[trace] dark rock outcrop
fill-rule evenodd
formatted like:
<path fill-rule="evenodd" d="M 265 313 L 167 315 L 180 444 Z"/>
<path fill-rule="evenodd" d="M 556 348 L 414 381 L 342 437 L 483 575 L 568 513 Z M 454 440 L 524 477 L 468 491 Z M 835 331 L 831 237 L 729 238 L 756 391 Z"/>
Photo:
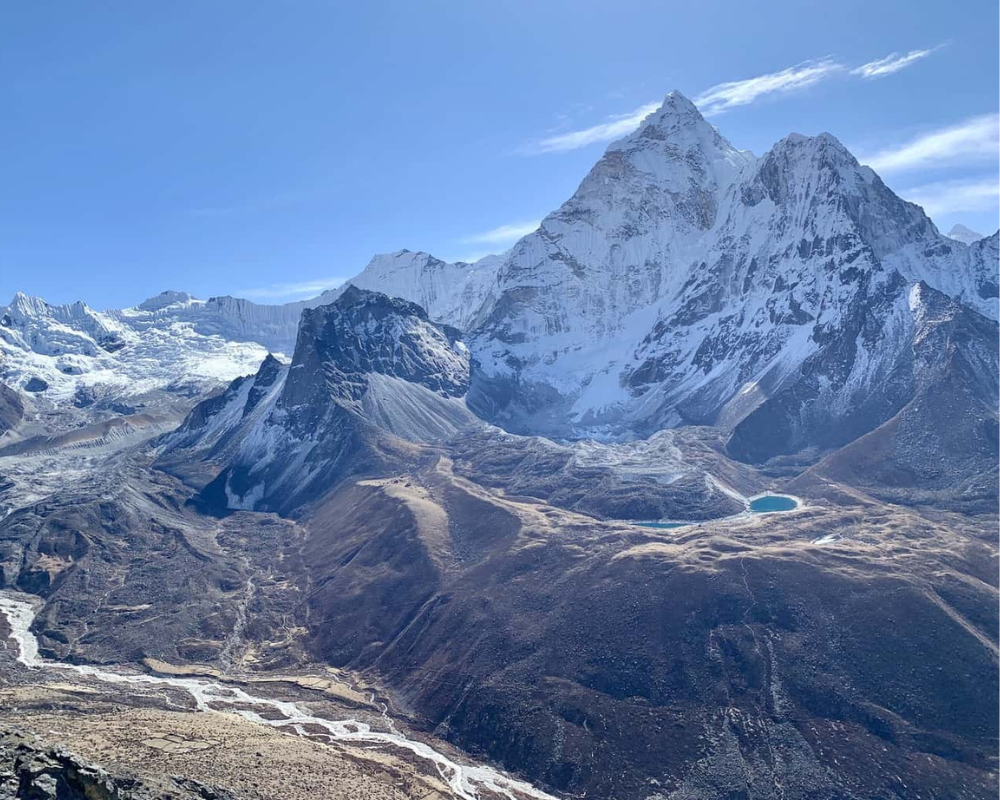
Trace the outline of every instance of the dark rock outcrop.
<path fill-rule="evenodd" d="M 16 391 L 4 384 L 0 382 L 0 435 L 17 425 L 23 414 L 23 404 L 19 395 Z"/>
<path fill-rule="evenodd" d="M 234 800 L 234 795 L 227 791 L 210 787 L 193 780 L 177 776 L 164 780 L 148 780 L 132 775 L 114 775 L 62 748 L 50 747 L 33 736 L 15 729 L 0 730 L 0 800 Z"/>

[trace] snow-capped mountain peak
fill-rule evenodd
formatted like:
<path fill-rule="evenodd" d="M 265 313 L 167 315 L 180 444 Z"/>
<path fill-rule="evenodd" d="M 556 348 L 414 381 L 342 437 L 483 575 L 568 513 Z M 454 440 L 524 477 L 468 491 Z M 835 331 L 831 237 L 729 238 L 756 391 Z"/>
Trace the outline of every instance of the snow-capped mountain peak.
<path fill-rule="evenodd" d="M 374 256 L 362 272 L 342 287 L 325 293 L 319 298 L 323 304 L 331 302 L 344 293 L 349 285 L 411 300 L 424 308 L 431 319 L 466 330 L 475 327 L 480 310 L 494 295 L 497 270 L 503 257 L 491 255 L 472 263 L 463 262 L 447 263 L 424 252 L 404 250 Z"/>
<path fill-rule="evenodd" d="M 49 314 L 49 307 L 48 303 L 39 297 L 28 295 L 20 291 L 16 291 L 10 303 L 7 307 L 8 313 L 15 314 L 22 316 L 40 316 Z"/>
<path fill-rule="evenodd" d="M 984 235 L 961 224 L 955 224 L 947 234 L 948 237 L 965 244 L 971 244 L 984 238 Z"/>
<path fill-rule="evenodd" d="M 0 380 L 16 388 L 25 388 L 36 394 L 38 403 L 87 407 L 105 402 L 114 405 L 127 398 L 137 398 L 149 392 L 174 387 L 182 391 L 208 389 L 254 369 L 268 351 L 253 341 L 236 341 L 237 336 L 198 331 L 198 321 L 206 304 L 181 293 L 169 292 L 135 308 L 97 312 L 81 301 L 59 306 L 18 292 L 7 307 L 0 306 Z"/>
<path fill-rule="evenodd" d="M 860 166 L 857 160 L 837 138 L 826 132 L 812 137 L 793 132 L 777 142 L 774 146 L 761 160 L 761 171 L 766 173 L 768 169 L 783 170 L 786 184 L 797 189 L 818 191 L 836 188 L 841 191 L 859 190 L 871 184 L 875 177 L 871 170 Z M 818 185 L 809 183 L 818 179 L 823 182 Z"/>
<path fill-rule="evenodd" d="M 171 306 L 182 305 L 188 305 L 197 300 L 192 295 L 182 291 L 166 290 L 140 303 L 137 308 L 146 311 L 158 311 Z"/>
<path fill-rule="evenodd" d="M 101 350 L 112 351 L 125 345 L 128 340 L 128 330 L 106 314 L 93 310 L 82 301 L 59 305 L 50 304 L 41 298 L 17 292 L 8 306 L 0 308 L 0 339 L 43 355 L 57 356 L 67 354 L 95 355 Z"/>
<path fill-rule="evenodd" d="M 692 169 L 697 173 L 701 183 L 713 182 L 720 186 L 730 184 L 744 167 L 754 161 L 753 153 L 738 150 L 705 120 L 694 104 L 678 91 L 671 91 L 659 109 L 648 115 L 635 132 L 611 144 L 607 149 L 605 158 L 612 153 L 628 160 L 632 168 L 655 176 L 668 185 L 673 184 L 681 190 Z"/>
<path fill-rule="evenodd" d="M 681 94 L 673 93 L 635 132 L 609 147 L 570 199 L 512 249 L 498 272 L 498 298 L 471 340 L 479 367 L 469 399 L 484 415 L 514 429 L 574 435 L 650 430 L 690 422 L 731 424 L 791 379 L 807 360 L 853 330 L 859 315 L 894 306 L 900 287 L 922 282 L 992 318 L 997 318 L 996 265 L 988 239 L 967 251 L 941 236 L 919 207 L 903 201 L 831 134 L 786 136 L 759 159 L 730 145 Z M 831 366 L 826 378 L 833 385 L 848 379 Z"/>
<path fill-rule="evenodd" d="M 447 263 L 424 252 L 404 250 L 374 257 L 350 285 L 411 300 L 427 310 L 426 319 L 462 328 L 471 353 L 470 407 L 513 430 L 559 434 L 629 436 L 689 422 L 733 426 L 809 372 L 810 388 L 836 409 L 877 380 L 912 328 L 904 300 L 909 287 L 920 283 L 993 320 L 999 315 L 998 235 L 965 245 L 942 236 L 920 208 L 899 198 L 831 134 L 788 134 L 759 158 L 730 144 L 684 95 L 674 92 L 629 135 L 610 145 L 568 200 L 507 252 L 472 263 Z M 121 346 L 123 359 L 145 340 L 185 333 L 175 344 L 261 342 L 272 351 L 291 352 L 301 312 L 345 298 L 337 313 L 307 314 L 307 321 L 343 319 L 360 295 L 343 286 L 310 301 L 269 307 L 229 296 L 200 301 L 182 292 L 165 292 L 133 308 L 98 314 L 82 304 L 57 308 L 20 295 L 11 303 L 0 336 L 21 351 L 63 356 L 72 340 L 99 361 Z M 342 332 L 359 346 L 379 329 L 366 321 L 364 330 Z M 878 314 L 895 322 L 883 331 L 871 329 Z M 81 365 L 66 363 L 55 372 L 73 374 Z"/>

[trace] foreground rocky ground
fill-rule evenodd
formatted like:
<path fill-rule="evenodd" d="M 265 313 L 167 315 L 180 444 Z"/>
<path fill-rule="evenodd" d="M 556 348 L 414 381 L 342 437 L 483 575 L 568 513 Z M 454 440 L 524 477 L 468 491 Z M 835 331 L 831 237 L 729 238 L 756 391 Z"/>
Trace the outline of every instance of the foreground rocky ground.
<path fill-rule="evenodd" d="M 5 787 L 0 783 L 0 797 L 106 800 L 190 800 L 229 800 L 233 798 L 308 800 L 319 797 L 334 800 L 391 800 L 451 798 L 445 783 L 392 755 L 359 747 L 335 748 L 268 730 L 234 716 L 202 715 L 165 710 L 114 708 L 102 703 L 99 698 L 80 698 L 81 692 L 65 686 L 35 692 L 16 698 L 25 704 L 18 726 L 43 732 L 46 745 L 25 734 L 11 734 L 0 743 L 0 758 L 10 784 L 19 790 L 4 796 Z"/>
<path fill-rule="evenodd" d="M 19 729 L 0 729 L 0 798 L 7 800 L 198 800 L 231 800 L 231 794 L 180 776 L 173 776 L 165 780 L 148 780 L 129 775 L 114 775 L 63 748 L 52 746 Z"/>
<path fill-rule="evenodd" d="M 187 697 L 167 686 L 145 691 L 105 683 L 65 670 L 30 671 L 12 661 L 10 639 L 0 653 L 5 684 L 0 690 L 0 729 L 7 733 L 0 741 L 0 795 L 35 800 L 78 798 L 82 800 L 228 800 L 232 798 L 305 800 L 320 797 L 334 800 L 443 799 L 457 796 L 434 765 L 410 752 L 384 744 L 334 742 L 317 730 L 262 726 L 232 713 L 198 713 Z M 334 717 L 376 720 L 385 718 L 366 698 L 346 691 L 328 692 L 331 681 L 269 675 L 266 681 L 271 696 L 308 702 L 310 709 Z M 358 700 L 358 707 L 345 706 L 339 695 Z M 483 798 L 501 796 L 482 791 Z"/>

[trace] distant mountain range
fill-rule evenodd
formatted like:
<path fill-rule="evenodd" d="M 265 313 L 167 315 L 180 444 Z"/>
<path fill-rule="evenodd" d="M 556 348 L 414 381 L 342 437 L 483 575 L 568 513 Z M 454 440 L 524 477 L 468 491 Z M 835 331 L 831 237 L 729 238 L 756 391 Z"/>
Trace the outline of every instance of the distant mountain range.
<path fill-rule="evenodd" d="M 930 322 L 924 310 L 950 297 L 987 335 L 947 339 L 987 376 L 997 376 L 989 325 L 998 318 L 998 234 L 983 239 L 963 229 L 951 234 L 972 243 L 941 236 L 920 208 L 897 197 L 833 137 L 790 135 L 760 158 L 731 146 L 680 93 L 673 93 L 633 134 L 610 146 L 570 199 L 506 253 L 471 264 L 448 264 L 426 254 L 405 251 L 377 257 L 349 284 L 419 303 L 432 320 L 459 328 L 470 355 L 468 406 L 484 419 L 515 432 L 573 438 L 625 439 L 683 425 L 711 425 L 731 431 L 730 454 L 756 463 L 813 448 L 826 452 L 868 433 L 892 419 L 918 391 L 914 354 L 936 340 L 921 333 Z M 16 388 L 48 386 L 48 395 L 88 403 L 106 391 L 133 396 L 157 387 L 222 380 L 254 371 L 267 351 L 292 353 L 302 311 L 332 302 L 346 290 L 344 286 L 309 301 L 271 307 L 225 296 L 200 302 L 181 292 L 166 292 L 131 309 L 96 313 L 82 303 L 56 307 L 20 294 L 0 314 L 0 332 L 8 382 Z M 994 381 L 982 381 L 984 407 L 995 405 Z"/>
<path fill-rule="evenodd" d="M 905 308 L 910 287 L 920 281 L 993 320 L 998 317 L 997 234 L 986 239 L 959 226 L 943 238 L 917 206 L 900 200 L 831 136 L 789 136 L 760 158 L 734 148 L 677 92 L 634 133 L 610 147 L 571 199 L 508 252 L 470 264 L 448 264 L 426 254 L 404 251 L 375 258 L 350 284 L 418 302 L 436 320 L 464 330 L 479 373 L 471 402 L 485 415 L 515 429 L 580 436 L 640 433 L 685 423 L 735 423 L 793 381 L 801 368 L 812 369 L 877 306 Z M 261 351 L 223 346 L 217 355 L 203 337 L 214 335 L 233 343 L 257 343 L 273 352 L 291 353 L 301 310 L 333 301 L 344 287 L 307 301 L 272 307 L 226 296 L 199 302 L 183 292 L 166 292 L 131 309 L 97 313 L 82 303 L 58 307 L 19 294 L 0 314 L 0 329 L 14 382 L 34 369 L 42 379 L 117 367 L 105 355 L 124 349 L 117 362 L 141 361 L 127 377 L 137 383 L 188 349 L 203 359 L 209 350 L 219 377 L 243 370 Z M 853 367 L 842 375 L 825 374 L 823 405 L 854 406 L 849 387 L 872 381 L 873 358 L 850 344 Z M 18 349 L 58 359 L 18 367 Z M 158 341 L 177 326 L 193 334 L 172 342 Z M 881 331 L 878 346 L 883 361 L 890 341 L 895 332 Z M 181 365 L 174 376 L 198 370 Z"/>

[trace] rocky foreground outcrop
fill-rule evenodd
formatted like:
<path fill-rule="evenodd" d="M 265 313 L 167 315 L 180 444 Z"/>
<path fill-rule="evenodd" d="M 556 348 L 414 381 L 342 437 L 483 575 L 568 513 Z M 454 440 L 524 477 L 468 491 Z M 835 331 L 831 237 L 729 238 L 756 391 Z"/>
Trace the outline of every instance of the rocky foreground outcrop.
<path fill-rule="evenodd" d="M 234 800 L 235 796 L 228 791 L 216 789 L 186 778 L 175 776 L 168 781 L 149 781 L 133 775 L 112 775 L 101 767 L 83 760 L 67 750 L 49 746 L 32 735 L 16 729 L 0 729 L 0 800 L 147 800 Z"/>

